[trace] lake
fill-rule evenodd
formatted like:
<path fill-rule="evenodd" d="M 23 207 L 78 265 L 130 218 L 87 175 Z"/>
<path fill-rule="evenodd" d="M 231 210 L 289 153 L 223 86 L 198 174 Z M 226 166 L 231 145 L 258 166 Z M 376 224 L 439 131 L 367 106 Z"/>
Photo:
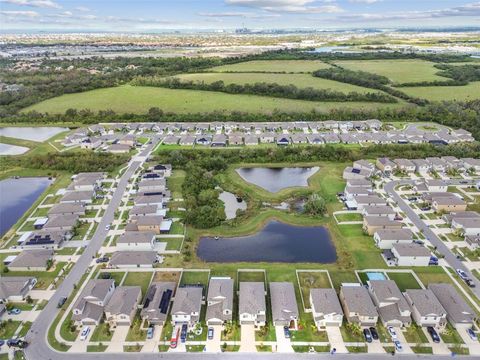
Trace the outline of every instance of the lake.
<path fill-rule="evenodd" d="M 0 155 L 19 155 L 24 153 L 28 151 L 30 149 L 29 148 L 21 146 L 12 145 L 8 144 L 0 143 Z"/>
<path fill-rule="evenodd" d="M 308 178 L 318 171 L 320 167 L 287 167 L 283 168 L 277 167 L 266 168 L 262 167 L 253 167 L 251 168 L 242 168 L 236 169 L 237 173 L 246 181 L 262 188 L 267 191 L 274 193 L 289 187 L 308 187 Z"/>
<path fill-rule="evenodd" d="M 224 191 L 220 193 L 219 198 L 224 204 L 226 217 L 227 220 L 235 218 L 237 210 L 246 210 L 247 206 L 246 202 L 242 200 L 241 202 L 238 202 L 236 196 L 232 193 Z"/>
<path fill-rule="evenodd" d="M 290 225 L 277 221 L 269 221 L 263 229 L 256 233 L 248 236 L 215 239 L 211 237 L 201 237 L 197 250 L 198 257 L 207 262 L 272 262 L 295 263 L 303 262 L 310 263 L 332 263 L 336 261 L 336 250 L 331 240 L 328 230 L 323 226 L 307 227 Z"/>
<path fill-rule="evenodd" d="M 52 182 L 52 181 L 45 177 L 33 177 L 31 178 L 7 179 L 0 181 L 0 236 L 3 236 L 25 213 Z"/>
<path fill-rule="evenodd" d="M 62 132 L 70 130 L 68 128 L 60 127 L 4 127 L 0 129 L 0 136 L 3 136 L 20 139 L 41 142 L 43 142 L 56 135 Z"/>

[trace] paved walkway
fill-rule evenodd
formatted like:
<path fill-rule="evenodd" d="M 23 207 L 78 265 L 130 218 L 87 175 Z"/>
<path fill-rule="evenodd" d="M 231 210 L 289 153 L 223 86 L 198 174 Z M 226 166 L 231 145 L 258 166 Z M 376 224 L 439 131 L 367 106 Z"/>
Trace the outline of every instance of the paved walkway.
<path fill-rule="evenodd" d="M 255 330 L 254 325 L 241 325 L 241 340 L 239 352 L 257 352 L 257 350 L 255 344 Z"/>
<path fill-rule="evenodd" d="M 276 339 L 277 349 L 276 347 L 277 352 L 284 353 L 293 353 L 294 351 L 291 344 L 291 340 L 286 338 L 284 332 L 284 327 L 282 326 L 275 326 Z"/>
<path fill-rule="evenodd" d="M 150 353 L 159 351 L 158 347 L 163 327 L 163 326 L 156 325 L 155 327 L 154 325 L 154 331 L 152 339 L 147 339 L 144 344 L 144 345 L 141 350 L 141 352 L 145 352 Z"/>
<path fill-rule="evenodd" d="M 329 341 L 331 345 L 331 349 L 335 348 L 337 353 L 348 353 L 348 351 L 344 343 L 343 338 L 340 331 L 340 328 L 335 326 L 327 326 L 326 329 Z"/>
<path fill-rule="evenodd" d="M 432 348 L 433 354 L 436 355 L 442 355 L 451 354 L 451 352 L 448 348 L 446 344 L 442 341 L 439 343 L 434 343 L 430 335 L 425 327 L 422 327 L 422 331 L 423 331 L 428 341 Z"/>
<path fill-rule="evenodd" d="M 111 340 L 105 352 L 123 352 L 123 343 L 125 340 L 129 330 L 129 326 L 124 325 L 122 326 L 117 326 L 115 330 Z"/>
<path fill-rule="evenodd" d="M 222 326 L 220 325 L 216 325 L 212 326 L 208 326 L 214 329 L 214 334 L 213 339 L 209 340 L 207 337 L 206 346 L 206 352 L 212 352 L 216 353 L 221 352 L 221 340 Z"/>

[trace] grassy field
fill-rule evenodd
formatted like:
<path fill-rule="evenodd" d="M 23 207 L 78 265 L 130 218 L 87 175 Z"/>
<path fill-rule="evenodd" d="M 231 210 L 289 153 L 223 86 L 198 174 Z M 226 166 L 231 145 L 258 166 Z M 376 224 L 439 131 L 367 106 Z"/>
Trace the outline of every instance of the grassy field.
<path fill-rule="evenodd" d="M 294 113 L 313 110 L 322 111 L 327 111 L 340 108 L 363 109 L 402 107 L 406 103 L 389 104 L 350 102 L 316 102 L 249 95 L 235 95 L 217 92 L 188 90 L 178 90 L 150 87 L 135 87 L 127 85 L 123 86 L 94 90 L 80 93 L 63 95 L 55 98 L 49 99 L 24 109 L 23 111 L 29 111 L 34 110 L 39 112 L 64 113 L 68 108 L 87 109 L 94 111 L 111 109 L 118 113 L 145 113 L 152 107 L 158 107 L 165 111 L 183 113 L 211 112 L 216 111 L 226 112 L 239 111 L 247 111 L 259 113 L 269 113 L 275 110 Z"/>
<path fill-rule="evenodd" d="M 468 100 L 472 100 L 480 98 L 480 82 L 472 82 L 467 85 L 463 86 L 447 86 L 413 87 L 404 87 L 400 89 L 407 94 L 412 96 L 426 99 L 432 101 L 454 100 L 463 101 Z"/>
<path fill-rule="evenodd" d="M 420 82 L 424 81 L 445 80 L 449 79 L 434 74 L 441 70 L 434 68 L 435 63 L 416 59 L 402 60 L 355 60 L 337 61 L 336 64 L 348 69 L 357 71 L 360 70 L 384 76 L 388 78 L 395 83 Z"/>
<path fill-rule="evenodd" d="M 297 73 L 312 72 L 316 70 L 328 68 L 331 66 L 319 60 L 258 60 L 256 61 L 249 61 L 236 64 L 226 65 L 211 68 L 212 71 L 225 72 L 276 72 Z"/>
<path fill-rule="evenodd" d="M 354 85 L 339 82 L 331 80 L 314 77 L 309 74 L 276 74 L 254 73 L 199 73 L 197 74 L 185 74 L 174 76 L 177 78 L 188 81 L 202 81 L 206 83 L 210 83 L 221 80 L 226 84 L 251 84 L 259 82 L 272 83 L 276 83 L 280 85 L 288 85 L 292 84 L 299 88 L 311 87 L 315 89 L 328 89 L 345 93 L 354 92 L 360 93 L 379 92 L 374 90 Z"/>

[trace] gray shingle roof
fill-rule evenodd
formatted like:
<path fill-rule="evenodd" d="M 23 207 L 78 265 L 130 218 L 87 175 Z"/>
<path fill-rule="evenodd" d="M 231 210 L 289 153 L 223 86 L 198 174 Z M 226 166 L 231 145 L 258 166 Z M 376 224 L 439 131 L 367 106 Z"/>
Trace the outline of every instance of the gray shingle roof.
<path fill-rule="evenodd" d="M 45 267 L 48 260 L 53 258 L 53 254 L 54 254 L 53 250 L 43 249 L 39 249 L 37 250 L 25 250 L 20 253 L 8 266 L 9 268 L 38 267 Z"/>
<path fill-rule="evenodd" d="M 434 294 L 430 289 L 407 289 L 405 292 L 407 299 L 412 306 L 416 308 L 421 316 L 427 316 L 432 315 L 441 316 L 446 313 L 446 311 Z"/>
<path fill-rule="evenodd" d="M 474 319 L 477 317 L 475 312 L 460 295 L 451 284 L 441 283 L 432 283 L 427 286 L 434 294 L 443 307 L 447 311 L 447 315 L 450 321 L 456 323 L 473 323 Z"/>
<path fill-rule="evenodd" d="M 240 282 L 239 295 L 239 313 L 257 314 L 261 311 L 265 312 L 266 310 L 265 291 L 264 282 Z"/>
<path fill-rule="evenodd" d="M 109 263 L 113 266 L 126 265 L 153 265 L 157 259 L 157 253 L 154 251 L 118 251 L 113 253 Z"/>
<path fill-rule="evenodd" d="M 233 303 L 233 279 L 229 278 L 211 278 L 209 284 L 207 299 L 208 303 L 206 318 L 207 320 L 212 318 L 219 319 L 226 321 L 232 319 Z M 224 310 L 230 310 L 229 315 L 224 315 Z"/>
<path fill-rule="evenodd" d="M 340 302 L 334 289 L 328 288 L 314 288 L 310 290 L 311 300 L 311 304 L 316 313 L 331 314 L 343 314 Z"/>
<path fill-rule="evenodd" d="M 347 305 L 350 312 L 358 313 L 360 317 L 363 316 L 374 317 L 379 315 L 374 304 L 369 294 L 367 289 L 363 286 L 342 286 L 341 290 L 343 294 L 345 302 Z"/>
<path fill-rule="evenodd" d="M 290 320 L 292 318 L 298 318 L 298 305 L 296 300 L 294 287 L 292 283 L 288 282 L 271 282 L 269 287 L 271 300 L 273 322 L 274 321 Z"/>
<path fill-rule="evenodd" d="M 138 306 L 137 300 L 141 294 L 141 290 L 140 286 L 118 286 L 114 291 L 108 303 L 105 307 L 105 311 L 114 314 L 129 314 Z"/>
<path fill-rule="evenodd" d="M 193 312 L 200 313 L 201 308 L 202 296 L 203 289 L 200 287 L 182 287 L 177 289 L 177 290 L 173 304 L 172 311 L 173 314 L 190 314 Z"/>

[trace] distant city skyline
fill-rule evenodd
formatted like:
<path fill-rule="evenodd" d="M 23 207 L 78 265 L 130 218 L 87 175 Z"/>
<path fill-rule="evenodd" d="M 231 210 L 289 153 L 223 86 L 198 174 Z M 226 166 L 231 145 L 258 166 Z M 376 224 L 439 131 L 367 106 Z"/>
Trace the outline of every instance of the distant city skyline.
<path fill-rule="evenodd" d="M 127 1 L 123 0 L 88 0 L 84 1 L 70 0 L 0 0 L 0 30 L 4 32 L 60 31 L 121 32 L 153 32 L 168 29 L 200 30 L 213 29 L 226 30 L 244 27 L 255 29 L 327 29 L 364 28 L 390 28 L 413 27 L 419 28 L 452 27 L 480 27 L 480 2 L 449 0 L 436 1 L 432 0 L 246 0 L 148 0 Z"/>

